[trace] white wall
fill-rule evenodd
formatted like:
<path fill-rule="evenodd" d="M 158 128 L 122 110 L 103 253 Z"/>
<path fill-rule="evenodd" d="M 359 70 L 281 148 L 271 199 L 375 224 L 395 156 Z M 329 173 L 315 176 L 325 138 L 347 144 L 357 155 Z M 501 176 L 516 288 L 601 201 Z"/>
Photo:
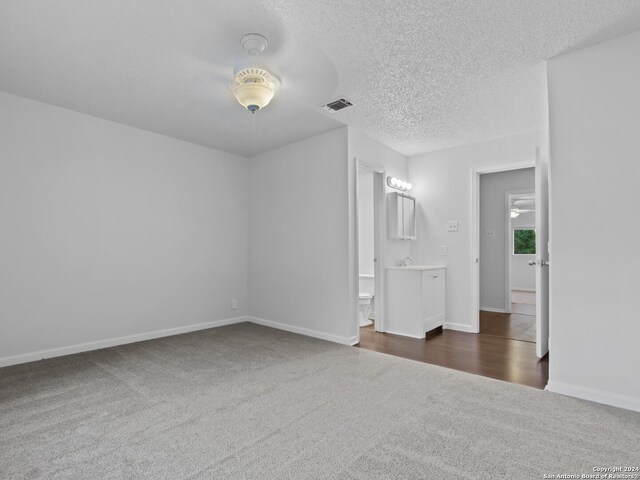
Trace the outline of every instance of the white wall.
<path fill-rule="evenodd" d="M 561 56 L 549 61 L 551 168 L 551 320 L 550 331 L 551 353 L 549 389 L 640 411 L 640 376 L 638 350 L 640 335 L 640 314 L 638 237 L 640 233 L 640 218 L 637 213 L 637 186 L 640 175 L 640 32 Z"/>
<path fill-rule="evenodd" d="M 348 170 L 347 127 L 339 129 L 257 155 L 250 160 L 250 215 L 249 270 L 250 312 L 253 317 L 275 323 L 280 327 L 344 343 L 349 342 L 351 310 L 356 306 L 357 297 L 349 298 L 348 213 Z"/>
<path fill-rule="evenodd" d="M 528 262 L 537 258 L 535 254 L 528 255 L 528 254 L 513 255 L 513 232 L 511 232 L 510 242 L 509 246 L 511 263 L 510 280 L 512 290 L 536 291 L 536 269 L 529 265 Z M 511 220 L 511 228 L 520 227 L 529 227 L 535 229 L 535 212 L 522 212 L 519 216 Z"/>
<path fill-rule="evenodd" d="M 474 314 L 470 301 L 472 276 L 475 266 L 472 256 L 471 207 L 471 182 L 473 169 L 514 163 L 534 161 L 536 146 L 546 144 L 545 132 L 531 132 L 510 137 L 409 157 L 410 180 L 414 186 L 413 192 L 421 206 L 418 215 L 417 241 L 413 242 L 411 249 L 415 264 L 443 264 L 447 266 L 447 328 L 471 331 Z M 446 232 L 447 220 L 458 220 L 460 230 L 455 233 Z M 448 245 L 448 256 L 440 256 L 440 245 Z"/>
<path fill-rule="evenodd" d="M 366 164 L 374 168 L 384 168 L 386 176 L 393 176 L 408 181 L 409 174 L 408 169 L 408 158 L 394 150 L 373 140 L 355 129 L 349 127 L 349 159 L 355 158 L 358 162 Z M 386 266 L 393 266 L 398 265 L 403 258 L 411 255 L 410 241 L 406 240 L 390 239 L 387 235 L 385 249 Z M 396 190 L 386 187 L 387 194 Z"/>
<path fill-rule="evenodd" d="M 244 315 L 247 311 L 248 164 L 244 158 L 0 92 L 0 363 L 27 361 L 30 353 L 158 330 L 176 328 Z M 239 310 L 231 310 L 231 298 L 239 299 Z"/>
<path fill-rule="evenodd" d="M 351 262 L 356 227 L 352 223 L 355 188 L 355 154 L 374 165 L 384 165 L 389 174 L 407 179 L 407 158 L 357 133 L 350 141 L 347 127 L 262 154 L 250 160 L 11 95 L 0 95 L 1 145 L 0 261 L 1 315 L 0 357 L 6 363 L 36 358 L 40 355 L 47 356 L 153 337 L 160 331 L 178 333 L 203 324 L 251 314 L 258 321 L 266 320 L 274 326 L 345 343 L 353 340 L 357 307 L 356 261 Z M 389 241 L 390 263 L 409 254 L 408 242 Z M 231 310 L 231 298 L 238 298 L 239 309 Z"/>
<path fill-rule="evenodd" d="M 359 168 L 358 173 L 358 232 L 359 274 L 374 275 L 374 260 L 375 256 L 374 247 L 374 203 L 373 172 L 363 168 Z"/>
<path fill-rule="evenodd" d="M 506 272 L 508 267 L 507 262 L 507 252 L 512 257 L 507 237 L 509 226 L 506 205 L 506 192 L 511 191 L 522 191 L 526 190 L 535 191 L 535 172 L 533 168 L 517 170 L 484 174 L 480 176 L 480 308 L 492 310 L 504 310 L 507 302 L 506 296 L 507 286 Z M 516 258 L 513 266 L 516 276 L 521 273 L 518 267 L 522 259 Z M 535 286 L 535 269 L 528 267 L 533 273 L 533 283 Z M 513 278 L 511 284 L 516 285 Z"/>

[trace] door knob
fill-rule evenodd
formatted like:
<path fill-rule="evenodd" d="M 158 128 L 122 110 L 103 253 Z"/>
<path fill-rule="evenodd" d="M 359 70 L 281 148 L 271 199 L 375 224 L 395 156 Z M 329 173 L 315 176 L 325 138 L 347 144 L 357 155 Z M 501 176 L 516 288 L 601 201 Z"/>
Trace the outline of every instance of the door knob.
<path fill-rule="evenodd" d="M 531 266 L 540 265 L 541 267 L 548 266 L 549 266 L 549 262 L 544 260 L 530 260 L 529 262 L 528 260 L 528 265 Z"/>

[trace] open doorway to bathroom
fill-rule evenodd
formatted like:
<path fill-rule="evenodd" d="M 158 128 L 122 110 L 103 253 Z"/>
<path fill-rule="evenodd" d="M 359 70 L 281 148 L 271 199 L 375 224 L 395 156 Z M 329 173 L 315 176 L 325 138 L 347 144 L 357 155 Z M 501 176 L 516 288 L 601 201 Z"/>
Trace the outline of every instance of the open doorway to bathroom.
<path fill-rule="evenodd" d="M 385 190 L 385 173 L 383 169 L 376 168 L 364 163 L 358 162 L 357 167 L 357 233 L 358 269 L 358 296 L 357 300 L 358 308 L 356 324 L 356 339 L 360 341 L 360 330 L 364 328 L 379 331 L 383 330 L 383 317 L 384 311 L 382 294 L 384 280 L 382 268 L 384 264 L 385 220 L 384 194 Z"/>
<path fill-rule="evenodd" d="M 358 302 L 359 308 L 359 327 L 365 327 L 373 325 L 375 318 L 375 272 L 374 268 L 376 260 L 374 250 L 375 245 L 374 216 L 374 172 L 359 165 L 358 176 L 358 228 L 359 276 L 359 298 Z"/>
<path fill-rule="evenodd" d="M 535 168 L 527 168 L 480 175 L 480 208 L 479 212 L 480 232 L 480 312 L 479 333 L 513 340 L 536 343 L 535 291 L 536 277 L 535 270 L 527 263 L 535 258 Z"/>
<path fill-rule="evenodd" d="M 468 290 L 456 289 L 456 299 L 463 304 L 466 296 L 471 325 L 465 330 L 450 317 L 446 317 L 443 330 L 432 331 L 424 338 L 414 338 L 389 332 L 383 333 L 374 332 L 365 327 L 361 328 L 359 347 L 423 362 L 538 388 L 545 388 L 548 381 L 549 359 L 547 354 L 548 320 L 548 223 L 547 210 L 548 158 L 546 152 L 537 147 L 531 160 L 470 169 L 471 178 L 469 223 L 463 222 L 460 229 L 449 230 L 450 218 L 444 211 L 448 209 L 448 204 L 465 197 L 465 191 L 453 190 L 446 192 L 448 202 L 423 202 L 425 210 L 431 208 L 432 215 L 442 223 L 438 228 L 437 221 L 431 225 L 438 235 L 431 239 L 429 249 L 434 256 L 448 254 L 447 281 L 469 260 L 471 264 Z M 508 204 L 506 194 L 515 191 L 525 194 L 534 193 L 536 254 L 533 267 L 527 264 L 535 278 L 535 302 L 530 299 L 532 293 L 522 290 L 525 284 L 507 283 L 506 273 L 512 240 L 508 233 L 512 227 L 529 227 L 529 224 L 506 226 L 510 221 L 512 207 L 522 214 L 530 198 L 512 198 L 513 202 Z M 485 239 L 498 239 L 504 247 L 495 259 L 503 273 L 502 280 L 490 279 L 481 286 L 497 287 L 493 293 L 503 296 L 493 306 L 484 302 L 481 307 L 498 310 L 493 312 L 484 310 L 482 316 L 494 315 L 499 318 L 503 331 L 491 332 L 486 321 L 480 327 L 480 264 L 491 264 L 491 258 L 480 254 L 480 241 L 483 234 Z M 480 229 L 480 183 L 483 176 L 499 172 L 527 170 L 533 174 L 533 183 L 529 180 L 523 185 L 511 184 L 496 193 L 498 222 Z M 537 310 L 526 319 L 528 328 L 534 327 L 535 340 L 510 338 L 513 332 L 504 333 L 504 327 L 514 324 L 512 315 L 524 310 L 533 313 L 533 307 Z M 439 245 L 443 231 L 451 232 L 451 240 L 455 236 L 459 242 L 455 250 L 447 249 L 446 245 Z M 390 314 L 384 327 L 392 329 L 394 306 L 391 301 L 386 307 Z M 420 174 L 412 172 L 412 179 L 418 186 L 417 190 L 422 194 Z M 531 244 L 523 239 L 517 239 L 525 246 Z M 511 292 L 512 287 L 521 287 L 519 292 Z M 465 251 L 465 238 L 471 248 Z M 387 276 L 388 286 L 394 280 Z M 418 253 L 421 246 L 416 245 L 415 249 Z M 419 316 L 425 311 L 417 309 Z M 388 266 L 387 273 L 395 268 Z M 445 295 L 452 295 L 450 288 Z M 505 225 L 498 229 L 497 223 Z M 424 222 L 426 217 L 418 216 Z M 354 260 L 353 271 L 357 269 Z M 424 225 L 420 232 L 425 233 Z M 461 275 L 458 280 L 464 281 Z"/>

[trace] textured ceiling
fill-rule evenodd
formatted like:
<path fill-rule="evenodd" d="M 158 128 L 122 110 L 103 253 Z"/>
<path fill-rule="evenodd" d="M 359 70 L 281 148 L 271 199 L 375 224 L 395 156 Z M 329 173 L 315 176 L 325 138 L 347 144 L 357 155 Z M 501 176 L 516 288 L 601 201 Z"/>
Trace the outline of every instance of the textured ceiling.
<path fill-rule="evenodd" d="M 250 155 L 347 124 L 407 155 L 543 128 L 546 123 L 546 93 L 545 60 L 565 51 L 602 41 L 640 28 L 640 0 L 470 0 L 464 1 L 346 0 L 183 0 L 1 0 L 0 5 L 0 90 L 220 149 Z M 234 64 L 245 56 L 238 39 L 247 32 L 263 33 L 271 41 L 263 62 L 282 79 L 282 89 L 272 104 L 253 118 L 235 102 L 228 88 Z M 318 106 L 343 94 L 355 104 L 351 109 L 334 114 L 324 113 Z"/>

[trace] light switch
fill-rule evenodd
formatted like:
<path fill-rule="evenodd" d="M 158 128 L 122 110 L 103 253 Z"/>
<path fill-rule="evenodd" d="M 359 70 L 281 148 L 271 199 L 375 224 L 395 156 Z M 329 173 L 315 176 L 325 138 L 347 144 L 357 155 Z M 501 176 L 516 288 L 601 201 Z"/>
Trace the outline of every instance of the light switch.
<path fill-rule="evenodd" d="M 458 232 L 458 221 L 447 221 L 447 232 Z"/>
<path fill-rule="evenodd" d="M 440 245 L 440 255 L 443 256 L 447 256 L 448 254 L 448 250 L 447 245 Z"/>
<path fill-rule="evenodd" d="M 496 233 L 491 231 L 489 231 L 488 233 L 487 231 L 487 236 L 490 237 L 495 237 Z"/>

